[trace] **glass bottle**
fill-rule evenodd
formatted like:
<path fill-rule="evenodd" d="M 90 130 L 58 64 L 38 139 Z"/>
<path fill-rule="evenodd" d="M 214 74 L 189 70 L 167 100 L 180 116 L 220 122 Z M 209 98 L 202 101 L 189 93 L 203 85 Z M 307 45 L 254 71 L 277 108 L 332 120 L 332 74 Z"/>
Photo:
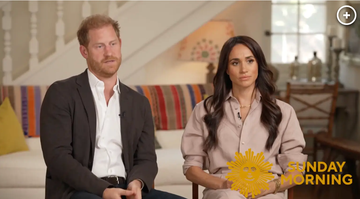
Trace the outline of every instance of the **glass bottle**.
<path fill-rule="evenodd" d="M 298 80 L 299 78 L 299 72 L 300 64 L 298 60 L 298 56 L 295 56 L 295 60 L 290 64 L 290 79 L 293 80 Z"/>
<path fill-rule="evenodd" d="M 321 75 L 322 61 L 317 57 L 317 53 L 316 51 L 312 54 L 314 54 L 314 56 L 308 63 L 307 73 L 308 81 L 315 82 L 320 82 L 321 80 Z"/>

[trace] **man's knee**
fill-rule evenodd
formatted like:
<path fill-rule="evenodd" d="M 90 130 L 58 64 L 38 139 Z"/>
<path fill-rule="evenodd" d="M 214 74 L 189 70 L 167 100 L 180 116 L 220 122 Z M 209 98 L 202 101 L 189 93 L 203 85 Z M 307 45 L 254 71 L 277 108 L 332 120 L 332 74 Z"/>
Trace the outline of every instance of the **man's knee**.
<path fill-rule="evenodd" d="M 158 190 L 154 189 L 153 189 L 143 198 L 146 199 L 185 199 L 185 198 L 174 194 Z"/>

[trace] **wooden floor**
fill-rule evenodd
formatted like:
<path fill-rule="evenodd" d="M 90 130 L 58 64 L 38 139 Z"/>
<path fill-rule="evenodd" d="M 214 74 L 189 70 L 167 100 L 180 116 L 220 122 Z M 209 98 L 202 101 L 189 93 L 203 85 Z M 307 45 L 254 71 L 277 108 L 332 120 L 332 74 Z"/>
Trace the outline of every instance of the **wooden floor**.
<path fill-rule="evenodd" d="M 349 185 L 329 185 L 327 186 L 323 186 L 321 197 L 315 199 L 352 199 L 351 188 Z M 294 199 L 314 199 L 316 198 L 312 198 L 313 186 L 311 185 L 300 185 L 295 187 L 294 192 Z"/>

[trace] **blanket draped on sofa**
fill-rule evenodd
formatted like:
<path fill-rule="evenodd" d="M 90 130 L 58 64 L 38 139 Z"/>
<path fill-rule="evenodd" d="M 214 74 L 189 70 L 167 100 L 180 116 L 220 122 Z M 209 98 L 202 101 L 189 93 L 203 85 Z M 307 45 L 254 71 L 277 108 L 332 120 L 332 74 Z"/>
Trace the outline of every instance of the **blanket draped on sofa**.
<path fill-rule="evenodd" d="M 181 85 L 134 85 L 128 86 L 148 98 L 151 106 L 155 124 L 157 130 L 169 130 L 184 129 L 187 121 L 190 116 L 194 106 L 205 98 L 213 93 L 213 88 L 212 84 L 185 84 Z M 7 96 L 9 98 L 12 106 L 21 124 L 26 137 L 39 137 L 40 133 L 39 122 L 41 105 L 42 101 L 49 86 L 41 86 L 37 85 L 23 86 L 0 86 L 0 105 Z"/>

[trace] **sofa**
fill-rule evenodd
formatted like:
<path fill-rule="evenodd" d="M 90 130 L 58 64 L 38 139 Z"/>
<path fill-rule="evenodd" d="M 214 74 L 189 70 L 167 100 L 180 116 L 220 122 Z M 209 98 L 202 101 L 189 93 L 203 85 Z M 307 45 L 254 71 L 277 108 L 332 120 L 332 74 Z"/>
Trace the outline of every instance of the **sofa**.
<path fill-rule="evenodd" d="M 213 92 L 213 88 L 211 84 L 186 84 L 182 85 L 143 85 L 129 86 L 133 89 L 148 98 L 151 106 L 156 129 L 155 136 L 159 146 L 156 147 L 157 161 L 159 170 L 155 180 L 155 189 L 166 191 L 180 195 L 186 198 L 192 198 L 192 184 L 185 177 L 182 172 L 182 168 L 183 160 L 180 149 L 181 138 L 187 121 L 195 105 Z M 46 166 L 43 159 L 40 143 L 39 116 L 41 103 L 47 90 L 48 86 L 38 86 L 0 86 L 0 109 L 3 101 L 7 98 L 10 103 L 14 113 L 21 128 L 27 148 L 22 150 L 0 155 L 0 199 L 40 199 L 45 197 L 45 178 Z M 201 199 L 203 187 L 200 187 L 199 194 Z M 2 134 L 1 125 L 0 127 L 0 137 Z"/>

